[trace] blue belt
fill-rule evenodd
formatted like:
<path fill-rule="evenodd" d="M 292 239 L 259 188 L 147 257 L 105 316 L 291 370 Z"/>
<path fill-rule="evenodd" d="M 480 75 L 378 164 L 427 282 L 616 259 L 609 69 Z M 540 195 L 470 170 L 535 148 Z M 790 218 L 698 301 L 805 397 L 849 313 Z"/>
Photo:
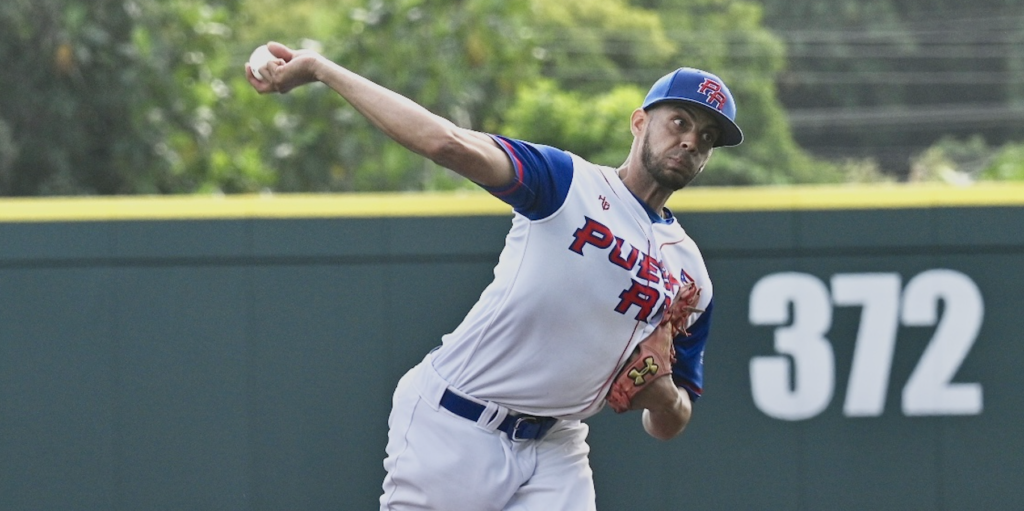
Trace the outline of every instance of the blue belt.
<path fill-rule="evenodd" d="M 542 417 L 527 415 L 508 415 L 501 423 L 497 429 L 505 433 L 512 440 L 516 441 L 540 439 L 545 435 L 558 420 L 551 417 Z M 454 414 L 472 421 L 478 421 L 485 410 L 485 406 L 460 396 L 446 389 L 440 401 L 440 405 Z"/>

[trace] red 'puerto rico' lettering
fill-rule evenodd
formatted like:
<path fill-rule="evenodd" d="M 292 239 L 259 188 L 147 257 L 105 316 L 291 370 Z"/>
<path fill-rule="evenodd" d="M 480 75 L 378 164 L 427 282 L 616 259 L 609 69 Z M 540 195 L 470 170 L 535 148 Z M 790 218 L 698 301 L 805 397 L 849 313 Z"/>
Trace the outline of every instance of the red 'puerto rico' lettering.
<path fill-rule="evenodd" d="M 678 280 L 654 257 L 633 246 L 625 247 L 627 241 L 615 235 L 609 227 L 589 217 L 585 217 L 585 224 L 573 232 L 573 240 L 568 248 L 579 255 L 584 256 L 584 247 L 589 245 L 598 250 L 608 250 L 607 258 L 609 262 L 631 273 L 630 286 L 619 294 L 619 301 L 614 310 L 626 316 L 636 307 L 635 320 L 648 322 L 655 311 L 656 307 L 664 296 L 667 304 L 669 299 L 667 295 L 679 286 Z M 590 250 L 591 257 L 594 257 L 594 248 Z"/>
<path fill-rule="evenodd" d="M 638 306 L 639 310 L 634 319 L 640 321 L 647 322 L 657 303 L 660 296 L 660 292 L 654 288 L 633 280 L 630 288 L 619 294 L 620 301 L 615 310 L 622 314 L 626 314 L 633 305 Z"/>
<path fill-rule="evenodd" d="M 573 235 L 575 241 L 570 245 L 569 249 L 583 256 L 583 248 L 586 244 L 590 244 L 600 249 L 605 249 L 611 246 L 614 237 L 610 229 L 606 226 L 586 216 L 586 222 L 584 226 L 576 230 Z"/>
<path fill-rule="evenodd" d="M 631 270 L 636 263 L 639 256 L 639 250 L 634 247 L 630 247 L 629 255 L 623 258 L 622 253 L 622 247 L 625 241 L 619 237 L 615 237 L 615 247 L 609 254 L 609 260 L 613 263 L 627 270 Z"/>
<path fill-rule="evenodd" d="M 643 254 L 637 273 L 637 277 L 645 281 L 651 281 L 655 283 L 660 283 L 661 266 L 656 259 L 647 254 Z"/>

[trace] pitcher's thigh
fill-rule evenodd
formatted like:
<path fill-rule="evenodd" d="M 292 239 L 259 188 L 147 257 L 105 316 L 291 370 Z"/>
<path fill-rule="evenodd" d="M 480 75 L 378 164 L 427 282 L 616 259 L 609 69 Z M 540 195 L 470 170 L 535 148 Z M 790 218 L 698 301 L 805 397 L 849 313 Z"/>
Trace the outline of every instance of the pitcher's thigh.
<path fill-rule="evenodd" d="M 592 472 L 589 461 L 589 445 L 585 442 L 589 429 L 587 425 L 578 421 L 561 424 L 537 444 L 535 473 L 516 493 L 504 511 L 594 511 L 596 507 L 596 499 Z"/>
<path fill-rule="evenodd" d="M 415 403 L 402 403 L 396 398 L 395 407 L 412 406 L 411 412 L 393 411 L 386 458 L 384 464 L 387 471 L 380 501 L 380 511 L 400 511 L 409 509 L 495 511 L 501 510 L 524 479 L 524 475 L 510 459 L 509 454 L 498 434 L 480 429 L 474 423 L 443 410 L 435 410 L 418 398 Z"/>

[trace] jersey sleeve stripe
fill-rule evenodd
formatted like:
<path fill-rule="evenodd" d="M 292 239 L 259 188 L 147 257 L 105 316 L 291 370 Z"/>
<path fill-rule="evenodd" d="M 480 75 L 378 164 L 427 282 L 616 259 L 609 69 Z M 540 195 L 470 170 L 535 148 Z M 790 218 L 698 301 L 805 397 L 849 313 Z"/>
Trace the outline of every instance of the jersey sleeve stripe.
<path fill-rule="evenodd" d="M 564 151 L 540 144 L 536 144 L 492 134 L 491 136 L 506 153 L 512 163 L 517 177 L 512 183 L 498 187 L 483 186 L 484 190 L 513 207 L 516 212 L 532 220 L 543 219 L 557 211 L 566 199 L 574 171 L 572 157 Z"/>
<path fill-rule="evenodd" d="M 510 158 L 513 164 L 516 176 L 513 182 L 505 188 L 493 189 L 488 189 L 491 194 L 499 198 L 513 194 L 518 188 L 522 186 L 524 177 L 523 164 L 511 144 L 507 141 L 497 137 L 491 137 L 495 140 L 502 146 L 506 153 Z"/>

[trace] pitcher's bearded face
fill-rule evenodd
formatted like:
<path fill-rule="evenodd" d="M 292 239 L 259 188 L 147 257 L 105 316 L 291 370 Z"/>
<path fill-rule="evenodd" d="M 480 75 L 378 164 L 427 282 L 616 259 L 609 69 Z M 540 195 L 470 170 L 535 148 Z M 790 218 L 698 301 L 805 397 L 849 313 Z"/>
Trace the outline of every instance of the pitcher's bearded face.
<path fill-rule="evenodd" d="M 698 107 L 676 103 L 661 105 L 651 109 L 648 121 L 643 137 L 641 151 L 641 160 L 644 167 L 659 185 L 672 190 L 678 190 L 686 186 L 703 170 L 713 151 L 713 144 L 722 133 L 715 119 Z"/>

